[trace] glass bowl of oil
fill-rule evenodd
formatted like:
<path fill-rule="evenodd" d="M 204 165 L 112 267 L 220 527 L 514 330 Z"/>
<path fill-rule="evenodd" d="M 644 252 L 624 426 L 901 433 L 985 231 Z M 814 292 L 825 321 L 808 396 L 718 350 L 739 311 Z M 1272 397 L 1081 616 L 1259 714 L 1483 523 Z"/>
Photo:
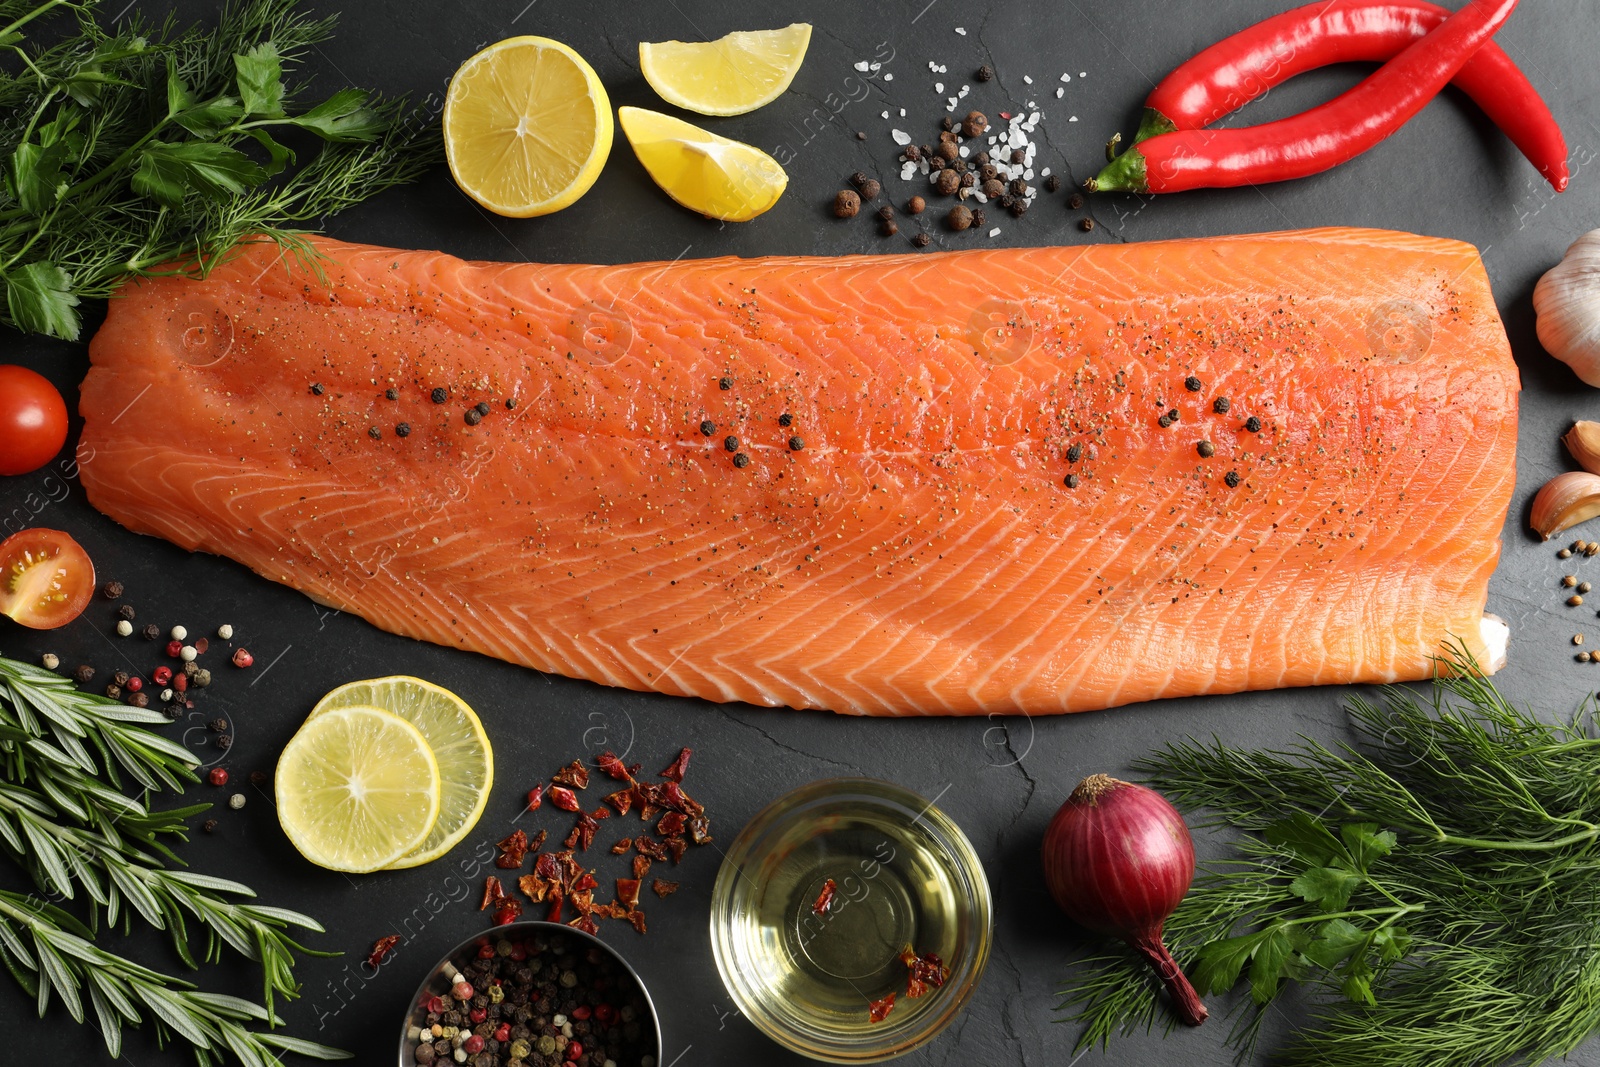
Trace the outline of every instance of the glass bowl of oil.
<path fill-rule="evenodd" d="M 862 777 L 816 781 L 780 797 L 753 818 L 729 848 L 713 889 L 710 924 L 714 956 L 724 983 L 744 1016 L 780 1044 L 807 1057 L 835 1063 L 877 1062 L 902 1055 L 929 1042 L 962 1012 L 990 956 L 993 903 L 984 870 L 968 839 L 946 815 L 916 793 L 889 782 Z M 913 961 L 926 982 L 913 982 Z"/>

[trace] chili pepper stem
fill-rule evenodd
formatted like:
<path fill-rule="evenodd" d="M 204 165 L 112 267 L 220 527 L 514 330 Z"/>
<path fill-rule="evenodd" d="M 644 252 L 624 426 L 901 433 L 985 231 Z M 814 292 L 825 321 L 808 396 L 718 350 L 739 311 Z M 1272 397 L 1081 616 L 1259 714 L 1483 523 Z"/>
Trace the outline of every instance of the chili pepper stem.
<path fill-rule="evenodd" d="M 1133 141 L 1135 145 L 1151 137 L 1167 133 L 1174 132 L 1179 128 L 1175 122 L 1158 110 L 1147 106 L 1143 113 L 1142 119 Z"/>
<path fill-rule="evenodd" d="M 1146 959 L 1155 971 L 1170 995 L 1174 1011 L 1180 1021 L 1189 1026 L 1200 1026 L 1209 1016 L 1208 1010 L 1180 967 L 1173 958 L 1158 933 L 1141 936 L 1130 941 L 1130 945 Z"/>
<path fill-rule="evenodd" d="M 1109 163 L 1095 176 L 1084 184 L 1089 191 L 1143 193 L 1148 191 L 1146 161 L 1144 155 L 1134 146 Z"/>

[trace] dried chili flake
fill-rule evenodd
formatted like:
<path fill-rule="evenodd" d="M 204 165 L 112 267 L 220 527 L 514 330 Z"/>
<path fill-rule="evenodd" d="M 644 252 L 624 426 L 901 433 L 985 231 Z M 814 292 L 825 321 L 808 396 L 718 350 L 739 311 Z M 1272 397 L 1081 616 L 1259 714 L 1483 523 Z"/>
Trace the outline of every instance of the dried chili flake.
<path fill-rule="evenodd" d="M 561 879 L 561 869 L 556 854 L 550 853 L 544 853 L 537 857 L 535 864 L 535 873 L 544 879 L 553 881 Z"/>
<path fill-rule="evenodd" d="M 666 839 L 665 844 L 674 865 L 678 864 L 682 859 L 687 849 L 687 842 L 680 836 Z"/>
<path fill-rule="evenodd" d="M 627 918 L 637 932 L 642 935 L 647 932 L 645 917 L 644 912 L 636 908 L 629 912 Z"/>
<path fill-rule="evenodd" d="M 914 998 L 923 995 L 929 987 L 937 988 L 942 985 L 949 975 L 949 969 L 935 953 L 916 954 L 909 944 L 900 955 L 900 959 L 908 968 L 907 995 Z"/>
<path fill-rule="evenodd" d="M 640 855 L 635 855 L 632 861 L 633 877 L 636 879 L 642 879 L 649 870 L 652 862 L 648 856 Z"/>
<path fill-rule="evenodd" d="M 589 783 L 589 771 L 579 760 L 575 759 L 555 773 L 552 777 L 554 782 L 577 789 L 586 788 Z"/>
<path fill-rule="evenodd" d="M 835 881 L 831 878 L 826 880 L 812 906 L 813 912 L 817 915 L 824 915 L 829 911 L 837 888 Z"/>
<path fill-rule="evenodd" d="M 662 808 L 657 799 L 658 793 L 658 787 L 650 783 L 642 782 L 637 782 L 632 788 L 635 803 L 639 806 L 641 821 L 652 821 L 660 812 Z"/>
<path fill-rule="evenodd" d="M 533 903 L 539 903 L 545 900 L 552 886 L 550 881 L 537 875 L 524 875 L 518 879 L 518 887 Z"/>
<path fill-rule="evenodd" d="M 651 890 L 660 898 L 665 898 L 678 890 L 680 883 L 673 881 L 654 878 L 651 883 Z"/>
<path fill-rule="evenodd" d="M 665 837 L 678 837 L 684 834 L 686 827 L 686 820 L 684 815 L 675 811 L 669 811 L 663 814 L 656 827 L 657 833 Z"/>
<path fill-rule="evenodd" d="M 517 869 L 521 866 L 529 849 L 529 841 L 525 832 L 519 828 L 505 839 L 499 842 L 497 846 L 501 854 L 495 861 L 496 866 L 503 869 Z"/>
<path fill-rule="evenodd" d="M 387 935 L 376 940 L 366 960 L 367 965 L 375 970 L 379 968 L 391 951 L 399 944 L 401 939 L 399 935 Z"/>
<path fill-rule="evenodd" d="M 610 850 L 612 854 L 620 855 L 625 854 L 631 850 L 633 843 L 632 838 L 622 838 L 611 846 Z"/>
<path fill-rule="evenodd" d="M 542 848 L 547 838 L 548 834 L 547 830 L 540 829 L 529 842 L 529 851 L 536 853 Z"/>
<path fill-rule="evenodd" d="M 695 815 L 688 820 L 690 837 L 696 845 L 710 844 L 713 840 L 709 830 L 709 819 L 703 815 Z"/>
<path fill-rule="evenodd" d="M 514 898 L 508 897 L 498 903 L 493 914 L 493 925 L 499 926 L 508 924 L 517 920 L 521 917 L 523 909 L 522 904 Z"/>
<path fill-rule="evenodd" d="M 656 801 L 666 808 L 688 815 L 697 815 L 703 813 L 703 808 L 683 791 L 677 782 L 667 782 L 656 790 Z"/>
<path fill-rule="evenodd" d="M 559 893 L 553 893 L 549 896 L 550 906 L 545 917 L 545 921 L 554 923 L 562 921 L 562 912 L 564 897 Z"/>
<path fill-rule="evenodd" d="M 598 881 L 592 871 L 583 871 L 571 884 L 572 891 L 581 892 L 598 887 Z"/>
<path fill-rule="evenodd" d="M 635 838 L 634 848 L 642 855 L 658 860 L 667 860 L 667 854 L 662 843 L 646 835 L 640 835 Z"/>
<path fill-rule="evenodd" d="M 690 748 L 684 747 L 670 766 L 661 772 L 659 776 L 675 783 L 681 783 L 684 779 L 692 752 Z"/>
<path fill-rule="evenodd" d="M 590 816 L 580 812 L 576 823 L 564 842 L 566 848 L 585 851 L 592 845 L 595 834 L 598 828 L 598 823 Z"/>
<path fill-rule="evenodd" d="M 888 1017 L 894 1006 L 896 994 L 892 991 L 881 999 L 869 1002 L 869 1018 L 872 1023 L 882 1022 Z"/>
<path fill-rule="evenodd" d="M 592 935 L 598 934 L 599 929 L 597 924 L 590 915 L 584 913 L 566 924 Z"/>
<path fill-rule="evenodd" d="M 490 875 L 486 878 L 481 902 L 478 910 L 485 910 L 498 901 L 505 899 L 506 895 L 503 886 L 498 877 Z"/>
<path fill-rule="evenodd" d="M 601 806 L 594 811 L 589 813 L 589 818 L 597 821 L 609 818 L 612 814 L 611 809 Z"/>
<path fill-rule="evenodd" d="M 530 812 L 537 811 L 543 802 L 544 787 L 542 783 L 529 790 L 527 797 L 527 803 L 526 810 Z"/>
<path fill-rule="evenodd" d="M 605 750 L 597 759 L 597 764 L 600 770 L 612 778 L 619 781 L 632 781 L 632 777 L 619 757 L 609 750 Z"/>
<path fill-rule="evenodd" d="M 630 789 L 623 789 L 608 795 L 604 799 L 605 803 L 609 804 L 616 810 L 619 815 L 626 815 L 631 809 L 635 793 Z"/>
<path fill-rule="evenodd" d="M 571 789 L 557 785 L 550 788 L 548 795 L 552 804 L 556 807 L 569 812 L 581 812 L 581 806 L 574 793 Z"/>
<path fill-rule="evenodd" d="M 616 882 L 616 892 L 617 900 L 631 910 L 637 906 L 640 889 L 640 880 L 619 878 Z"/>

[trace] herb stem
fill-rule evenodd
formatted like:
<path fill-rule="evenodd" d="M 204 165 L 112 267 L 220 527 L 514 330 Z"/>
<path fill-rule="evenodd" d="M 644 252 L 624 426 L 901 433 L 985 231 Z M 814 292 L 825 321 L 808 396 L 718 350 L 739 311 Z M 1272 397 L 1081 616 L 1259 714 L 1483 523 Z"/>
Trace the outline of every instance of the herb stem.
<path fill-rule="evenodd" d="M 1492 839 L 1456 836 L 1440 833 L 1433 838 L 1439 843 L 1459 847 L 1493 851 L 1555 851 L 1595 840 L 1600 837 L 1600 827 L 1590 825 L 1589 829 L 1551 840 Z"/>

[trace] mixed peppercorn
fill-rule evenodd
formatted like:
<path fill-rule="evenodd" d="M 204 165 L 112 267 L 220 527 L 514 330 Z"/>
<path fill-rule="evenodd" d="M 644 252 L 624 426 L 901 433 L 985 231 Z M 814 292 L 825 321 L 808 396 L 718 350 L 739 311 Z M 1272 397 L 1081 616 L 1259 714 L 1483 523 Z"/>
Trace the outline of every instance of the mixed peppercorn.
<path fill-rule="evenodd" d="M 658 1043 L 652 1014 L 637 982 L 609 952 L 578 935 L 537 929 L 522 936 L 485 937 L 468 958 L 447 962 L 438 977 L 447 984 L 441 992 L 425 994 L 417 1005 L 407 1035 L 412 1060 L 421 1067 L 459 1063 L 483 1067 L 654 1067 Z"/>

